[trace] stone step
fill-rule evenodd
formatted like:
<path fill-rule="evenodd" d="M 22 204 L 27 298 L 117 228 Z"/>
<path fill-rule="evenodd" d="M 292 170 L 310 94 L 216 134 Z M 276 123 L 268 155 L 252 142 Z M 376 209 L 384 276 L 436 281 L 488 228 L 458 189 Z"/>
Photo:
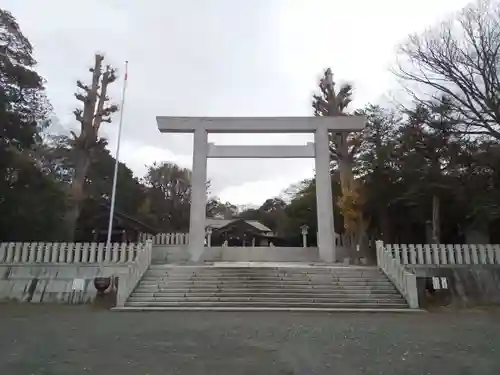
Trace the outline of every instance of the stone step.
<path fill-rule="evenodd" d="M 329 308 L 307 307 L 288 307 L 284 306 L 276 307 L 258 307 L 246 306 L 242 307 L 234 306 L 230 307 L 210 306 L 199 307 L 195 306 L 126 306 L 124 307 L 115 307 L 111 309 L 116 312 L 147 311 L 188 311 L 239 312 L 284 312 L 317 313 L 375 313 L 418 313 L 425 312 L 425 310 L 419 309 L 410 309 L 406 307 L 386 307 L 382 306 L 372 307 L 341 307 Z"/>
<path fill-rule="evenodd" d="M 190 274 L 316 274 L 320 275 L 339 274 L 355 274 L 378 275 L 382 274 L 379 270 L 375 269 L 359 270 L 327 269 L 323 270 L 317 270 L 309 268 L 305 269 L 278 269 L 268 268 L 264 269 L 260 268 L 237 268 L 233 269 L 221 268 L 214 268 L 198 269 L 189 267 L 189 270 L 182 270 L 178 268 L 166 269 L 167 268 L 150 268 L 147 272 L 162 273 L 167 273 L 183 275 Z M 183 266 L 187 268 L 189 266 Z M 154 267 L 154 265 L 150 266 Z"/>
<path fill-rule="evenodd" d="M 393 286 L 388 280 L 372 280 L 368 279 L 356 280 L 287 280 L 276 279 L 272 280 L 262 279 L 245 279 L 229 280 L 225 279 L 203 280 L 186 280 L 172 279 L 166 279 L 146 279 L 141 283 L 144 285 L 160 285 L 171 286 L 175 285 L 194 286 L 208 286 L 241 285 L 248 286 L 257 285 L 288 285 L 292 286 L 297 285 L 303 285 L 307 286 L 311 285 L 330 286 L 346 285 L 359 286 Z"/>
<path fill-rule="evenodd" d="M 302 275 L 290 275 L 286 274 L 278 275 L 259 275 L 255 274 L 251 275 L 238 274 L 230 275 L 221 274 L 207 275 L 188 275 L 166 274 L 162 274 L 158 275 L 147 272 L 144 276 L 145 279 L 166 278 L 175 280 L 176 279 L 181 279 L 185 280 L 198 279 L 204 280 L 221 279 L 233 280 L 244 279 L 270 279 L 274 280 L 278 279 L 297 280 L 346 280 L 359 279 L 382 280 L 387 280 L 381 275 L 374 276 L 356 275 Z"/>
<path fill-rule="evenodd" d="M 370 288 L 341 288 L 337 287 L 331 288 L 285 288 L 244 288 L 238 287 L 216 288 L 172 288 L 142 287 L 138 286 L 133 293 L 162 293 L 183 294 L 187 293 L 210 294 L 219 294 L 223 293 L 238 294 L 246 293 L 249 294 L 254 294 L 259 293 L 279 295 L 285 293 L 301 295 L 307 295 L 312 294 L 316 295 L 321 294 L 371 294 L 376 296 L 385 294 L 394 295 L 401 295 L 395 288 L 376 289 Z"/>
<path fill-rule="evenodd" d="M 127 302 L 124 306 L 129 307 L 154 306 L 157 307 L 213 307 L 236 307 L 240 308 L 247 307 L 251 307 L 255 308 L 260 307 L 285 307 L 282 302 L 270 301 L 261 302 L 255 301 L 217 302 L 219 301 L 199 301 L 195 302 L 183 301 L 173 301 L 169 302 L 157 301 L 147 301 L 143 302 Z M 286 303 L 286 308 L 296 308 L 300 307 L 305 308 L 385 308 L 404 308 L 408 306 L 405 303 L 391 302 L 378 303 L 374 300 L 363 302 L 358 301 L 348 302 L 338 302 L 340 303 L 330 302 L 326 303 L 320 302 L 297 302 L 291 301 Z"/>
<path fill-rule="evenodd" d="M 393 292 L 398 292 L 394 287 L 389 285 L 385 286 L 355 285 L 296 285 L 292 286 L 284 285 L 245 285 L 239 284 L 223 285 L 171 285 L 161 284 L 159 285 L 139 285 L 135 290 L 140 291 L 164 290 L 207 291 L 234 290 L 237 291 L 261 291 L 263 290 L 275 292 L 282 292 L 287 290 L 294 291 L 310 292 L 319 291 L 326 291 L 331 290 L 355 292 L 358 291 L 382 292 L 386 291 Z"/>
<path fill-rule="evenodd" d="M 222 280 L 230 282 L 237 281 L 253 281 L 258 280 L 274 282 L 277 281 L 283 281 L 298 282 L 302 281 L 309 282 L 326 282 L 339 281 L 343 282 L 360 281 L 391 282 L 386 277 L 378 276 L 371 277 L 367 276 L 358 276 L 354 275 L 348 276 L 337 276 L 333 275 L 329 276 L 326 275 L 322 276 L 314 275 L 316 276 L 295 276 L 281 275 L 277 276 L 267 275 L 245 275 L 229 276 L 225 275 L 209 276 L 190 276 L 168 275 L 157 275 L 143 274 L 143 280 L 160 280 L 183 281 L 204 281 L 211 282 L 215 280 Z"/>
<path fill-rule="evenodd" d="M 307 309 L 311 310 L 359 309 L 408 309 L 407 303 L 394 286 L 378 268 L 373 267 L 230 267 L 151 265 L 127 301 L 125 306 L 129 308 L 190 309 Z"/>
<path fill-rule="evenodd" d="M 370 293 L 359 293 L 355 294 L 347 293 L 310 294 L 284 293 L 206 293 L 174 293 L 156 292 L 154 293 L 133 293 L 129 298 L 187 298 L 246 298 L 244 299 L 253 298 L 275 298 L 279 299 L 284 298 L 298 298 L 296 299 L 304 298 L 308 299 L 313 298 L 315 299 L 356 298 L 362 299 L 367 298 L 373 299 L 375 296 Z M 378 294 L 376 295 L 377 300 L 384 299 L 403 299 L 399 294 Z"/>
<path fill-rule="evenodd" d="M 221 289 L 170 289 L 138 288 L 130 295 L 158 295 L 163 294 L 184 296 L 185 295 L 201 296 L 208 295 L 230 295 L 234 296 L 241 295 L 260 295 L 258 294 L 279 296 L 282 295 L 295 295 L 299 297 L 304 296 L 331 295 L 333 296 L 338 295 L 342 296 L 348 295 L 357 296 L 370 295 L 375 298 L 386 296 L 401 296 L 398 291 L 390 289 L 384 290 L 362 289 L 322 289 L 318 288 L 310 289 L 260 289 L 237 289 L 233 288 Z"/>
<path fill-rule="evenodd" d="M 151 304 L 164 303 L 207 303 L 242 303 L 240 304 L 253 303 L 257 304 L 266 303 L 270 303 L 282 305 L 301 304 L 345 304 L 366 304 L 389 305 L 407 306 L 404 301 L 395 299 L 379 299 L 375 301 L 372 299 L 350 299 L 346 298 L 333 300 L 331 299 L 288 299 L 284 298 L 280 299 L 250 298 L 186 298 L 182 299 L 164 298 L 147 299 L 135 298 L 131 298 L 127 303 L 147 303 Z"/>
<path fill-rule="evenodd" d="M 149 269 L 150 271 L 159 272 L 174 272 L 186 274 L 193 273 L 255 273 L 259 272 L 264 273 L 288 273 L 292 274 L 295 273 L 326 274 L 339 273 L 364 273 L 381 274 L 380 270 L 376 268 L 365 268 L 367 269 L 359 268 L 354 269 L 344 268 L 326 268 L 322 269 L 308 268 L 256 268 L 252 267 L 246 268 L 233 268 L 211 267 L 200 268 L 188 266 L 178 266 L 174 268 L 157 267 L 157 265 L 152 264 Z"/>
<path fill-rule="evenodd" d="M 387 278 L 379 276 L 380 277 L 365 277 L 353 276 L 349 277 L 323 276 L 303 276 L 299 277 L 281 276 L 264 276 L 256 275 L 248 276 L 244 275 L 234 276 L 213 276 L 209 277 L 203 276 L 189 276 L 167 275 L 155 275 L 145 274 L 142 280 L 161 280 L 184 281 L 204 281 L 225 280 L 230 282 L 244 280 L 242 281 L 250 280 L 248 281 L 258 280 L 269 281 L 273 282 L 282 280 L 285 281 L 295 282 L 306 281 L 325 281 L 329 282 L 334 281 L 346 281 L 344 282 L 359 281 L 391 282 Z"/>
<path fill-rule="evenodd" d="M 157 264 L 150 266 L 155 269 L 177 269 L 182 270 L 199 269 L 214 270 L 212 269 L 227 270 L 255 270 L 278 269 L 289 270 L 300 269 L 316 271 L 329 270 L 378 270 L 379 268 L 374 265 L 345 265 L 340 263 L 334 264 L 324 263 L 314 264 L 291 262 L 286 263 L 266 262 L 242 262 L 241 265 L 232 266 L 228 264 L 238 264 L 237 262 L 227 262 L 228 265 L 214 264 L 200 264 L 185 266 L 172 265 L 167 263 L 163 264 Z"/>
<path fill-rule="evenodd" d="M 160 274 L 167 274 L 188 275 L 192 274 L 205 275 L 221 275 L 219 274 L 231 275 L 238 274 L 236 275 L 268 274 L 281 275 L 285 274 L 290 275 L 366 275 L 371 276 L 383 274 L 378 270 L 345 270 L 335 269 L 320 271 L 312 269 L 264 269 L 250 268 L 246 269 L 242 268 L 236 269 L 225 269 L 221 268 L 203 269 L 179 270 L 180 266 L 175 269 L 160 269 L 150 268 L 147 273 Z"/>
<path fill-rule="evenodd" d="M 352 294 L 368 294 L 376 296 L 383 295 L 400 295 L 396 289 L 376 289 L 360 288 L 354 289 L 332 288 L 309 288 L 307 289 L 287 288 L 262 289 L 256 288 L 198 288 L 189 289 L 155 288 L 149 287 L 147 288 L 139 287 L 135 289 L 134 293 L 168 293 L 172 294 L 183 295 L 187 293 L 192 294 L 214 294 L 218 295 L 223 294 L 231 294 L 235 295 L 244 294 L 261 294 L 280 295 L 284 294 L 305 295 L 339 294 L 342 295 L 347 293 Z"/>
<path fill-rule="evenodd" d="M 209 272 L 213 271 L 228 272 L 235 272 L 233 271 L 242 272 L 268 271 L 293 272 L 312 272 L 316 273 L 335 272 L 356 272 L 369 271 L 380 272 L 379 268 L 375 266 L 340 266 L 336 267 L 324 266 L 318 266 L 314 267 L 310 266 L 287 266 L 285 267 L 281 266 L 259 267 L 250 266 L 246 267 L 225 267 L 211 266 L 189 265 L 185 266 L 153 264 L 150 267 L 151 270 L 160 270 L 184 272 L 203 271 Z"/>
<path fill-rule="evenodd" d="M 136 289 L 143 288 L 160 289 L 205 290 L 233 289 L 238 290 L 264 290 L 281 290 L 286 289 L 295 290 L 332 289 L 361 290 L 396 290 L 394 286 L 390 284 L 339 284 L 335 283 L 323 284 L 318 284 L 304 283 L 300 284 L 278 283 L 236 283 L 218 284 L 214 283 L 208 284 L 198 283 L 178 283 L 156 282 L 150 282 L 146 283 L 140 283 Z"/>
<path fill-rule="evenodd" d="M 222 291 L 237 292 L 262 292 L 281 293 L 285 292 L 304 293 L 361 293 L 399 293 L 395 287 L 389 285 L 385 286 L 347 285 L 296 285 L 292 286 L 284 285 L 243 285 L 239 284 L 223 285 L 144 285 L 141 284 L 136 287 L 134 291 L 139 292 L 177 291 L 191 292 L 195 291 L 200 292 L 209 292 L 213 293 Z"/>
<path fill-rule="evenodd" d="M 247 290 L 274 290 L 280 291 L 285 289 L 296 290 L 303 290 L 307 291 L 316 290 L 342 289 L 351 290 L 385 290 L 396 291 L 396 288 L 392 285 L 388 284 L 378 285 L 354 284 L 313 284 L 309 283 L 297 284 L 280 283 L 250 284 L 233 283 L 227 284 L 197 284 L 189 283 L 185 284 L 175 283 L 163 283 L 140 283 L 136 289 L 162 289 L 195 290 L 217 290 L 224 289 Z"/>

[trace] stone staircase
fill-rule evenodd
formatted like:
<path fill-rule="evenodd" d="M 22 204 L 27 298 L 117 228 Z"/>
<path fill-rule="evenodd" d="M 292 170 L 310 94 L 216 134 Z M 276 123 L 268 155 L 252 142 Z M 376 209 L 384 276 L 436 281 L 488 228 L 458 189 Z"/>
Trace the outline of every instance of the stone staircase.
<path fill-rule="evenodd" d="M 377 267 L 351 266 L 260 266 L 256 267 L 178 266 L 156 264 L 150 266 L 136 288 L 128 298 L 124 307 L 117 310 L 298 310 L 310 311 L 319 310 L 334 311 L 347 310 L 410 310 L 406 302 L 393 285 Z"/>

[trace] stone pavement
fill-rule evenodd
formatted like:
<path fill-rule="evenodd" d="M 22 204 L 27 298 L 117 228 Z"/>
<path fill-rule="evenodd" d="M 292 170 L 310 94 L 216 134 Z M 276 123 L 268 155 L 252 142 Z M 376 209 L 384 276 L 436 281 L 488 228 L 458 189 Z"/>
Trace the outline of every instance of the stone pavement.
<path fill-rule="evenodd" d="M 218 374 L 298 375 L 329 374 L 349 375 L 354 374 L 500 374 L 500 313 L 496 311 L 406 314 L 364 313 L 344 313 L 200 312 L 115 313 L 86 307 L 61 306 L 0 305 L 0 375 L 58 375 L 101 374 L 111 375 Z"/>

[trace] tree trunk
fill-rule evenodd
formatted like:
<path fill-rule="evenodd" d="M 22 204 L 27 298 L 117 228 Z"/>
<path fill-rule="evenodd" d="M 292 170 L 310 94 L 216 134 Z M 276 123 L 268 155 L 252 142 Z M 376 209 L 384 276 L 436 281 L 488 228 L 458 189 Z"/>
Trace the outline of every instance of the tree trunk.
<path fill-rule="evenodd" d="M 69 241 L 74 241 L 77 222 L 80 214 L 81 204 L 84 198 L 84 190 L 85 180 L 90 164 L 90 155 L 85 152 L 81 152 L 76 155 L 76 160 L 74 176 L 70 188 L 68 196 L 69 206 L 64 219 L 66 230 L 66 239 Z"/>
<path fill-rule="evenodd" d="M 335 139 L 335 145 L 338 155 L 339 170 L 341 186 L 342 192 L 350 190 L 354 179 L 353 176 L 353 170 L 351 157 L 349 151 L 347 139 L 347 133 L 342 133 L 338 135 L 334 135 Z"/>
<path fill-rule="evenodd" d="M 441 243 L 440 242 L 440 201 L 439 197 L 435 194 L 433 194 L 432 203 L 432 243 L 437 244 Z"/>
<path fill-rule="evenodd" d="M 347 140 L 348 133 L 341 133 L 335 136 L 336 149 L 338 154 L 338 165 L 340 178 L 341 192 L 342 196 L 345 196 L 356 189 L 354 182 L 353 163 L 349 150 L 349 146 Z M 349 240 L 349 244 L 345 247 L 349 247 L 349 255 L 352 259 L 356 258 L 360 255 L 357 251 L 365 234 L 363 219 L 361 218 L 354 223 L 350 223 L 352 227 L 347 229 Z"/>

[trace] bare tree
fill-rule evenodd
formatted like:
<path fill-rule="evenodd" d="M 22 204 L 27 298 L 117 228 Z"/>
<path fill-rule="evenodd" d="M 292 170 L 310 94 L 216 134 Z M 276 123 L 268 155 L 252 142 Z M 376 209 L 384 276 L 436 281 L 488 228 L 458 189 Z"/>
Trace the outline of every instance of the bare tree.
<path fill-rule="evenodd" d="M 363 219 L 362 210 L 362 196 L 359 185 L 355 180 L 353 170 L 354 158 L 361 144 L 361 135 L 347 132 L 330 133 L 330 150 L 332 159 L 338 166 L 340 177 L 342 195 L 338 200 L 337 204 L 341 211 L 344 221 L 344 227 L 349 238 L 351 246 L 360 245 L 366 231 L 367 225 Z M 333 79 L 332 71 L 329 67 L 325 72 L 319 83 L 320 95 L 313 95 L 313 105 L 315 116 L 346 116 L 345 110 L 352 100 L 352 86 L 349 84 L 344 84 L 336 91 L 336 85 Z"/>
<path fill-rule="evenodd" d="M 345 116 L 344 111 L 352 100 L 352 86 L 349 84 L 344 84 L 336 91 L 336 84 L 333 79 L 333 74 L 330 68 L 327 68 L 319 82 L 320 95 L 313 95 L 313 106 L 315 116 Z M 352 176 L 353 172 L 353 157 L 359 146 L 357 139 L 352 133 L 343 132 L 329 134 L 330 140 L 330 152 L 333 161 L 338 164 L 342 184 L 346 189 L 354 178 Z"/>
<path fill-rule="evenodd" d="M 453 18 L 435 28 L 431 29 L 420 35 L 414 34 L 400 48 L 399 63 L 394 72 L 401 80 L 406 89 L 417 103 L 430 108 L 442 104 L 449 108 L 447 120 L 453 124 L 453 130 L 460 134 L 487 136 L 500 140 L 500 83 L 498 74 L 500 66 L 500 5 L 498 1 L 481 0 L 465 8 Z"/>
<path fill-rule="evenodd" d="M 79 108 L 74 111 L 76 119 L 80 124 L 80 134 L 72 133 L 72 152 L 74 159 L 74 173 L 70 186 L 68 200 L 69 206 L 66 214 L 65 221 L 68 239 L 70 240 L 74 238 L 76 223 L 80 213 L 81 204 L 84 198 L 84 187 L 87 174 L 92 161 L 93 151 L 104 141 L 98 138 L 98 134 L 100 127 L 103 122 L 111 123 L 111 115 L 119 109 L 115 104 L 109 104 L 109 98 L 107 94 L 108 86 L 116 80 L 116 71 L 109 65 L 103 68 L 104 55 L 96 54 L 94 67 L 88 70 L 92 73 L 92 81 L 90 86 L 86 85 L 80 81 L 77 81 L 77 87 L 82 91 L 75 93 L 75 97 L 83 103 L 83 109 Z"/>

